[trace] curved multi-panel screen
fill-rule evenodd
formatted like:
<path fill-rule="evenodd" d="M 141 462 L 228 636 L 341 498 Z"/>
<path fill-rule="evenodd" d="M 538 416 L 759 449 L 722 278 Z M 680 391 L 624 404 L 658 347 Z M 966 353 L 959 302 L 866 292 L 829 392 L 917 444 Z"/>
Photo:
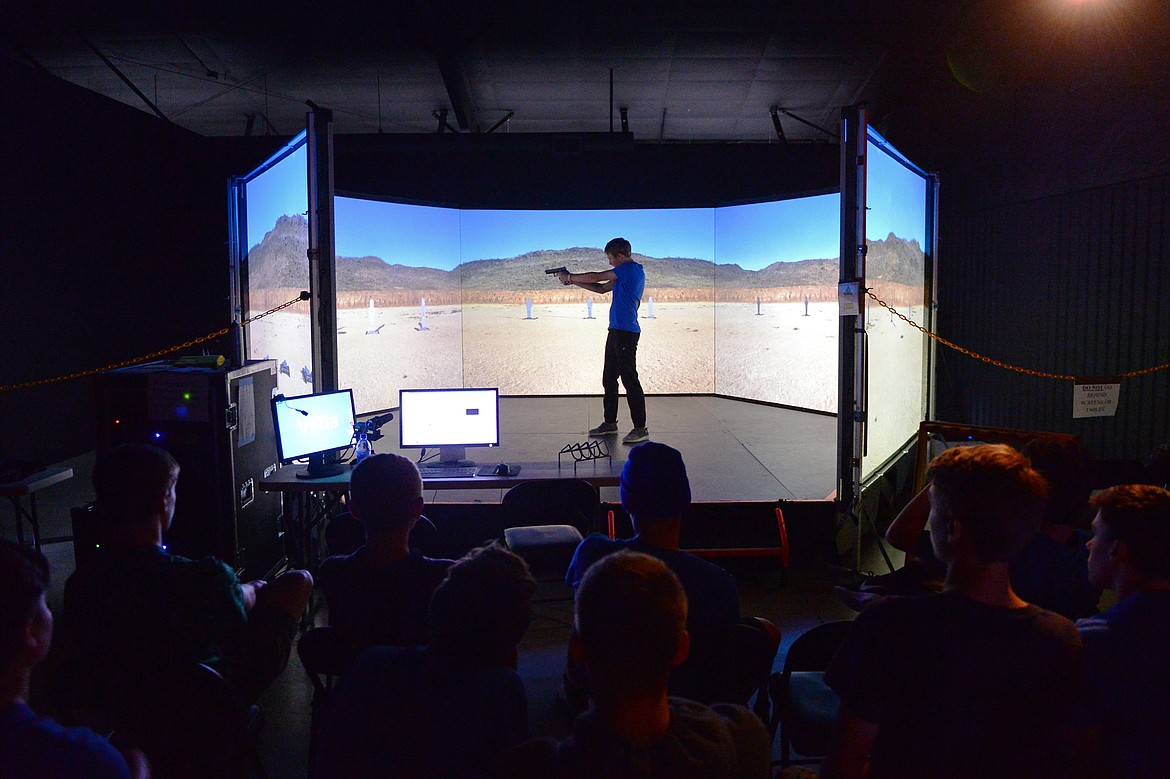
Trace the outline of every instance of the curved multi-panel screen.
<path fill-rule="evenodd" d="M 575 272 L 607 269 L 603 245 L 616 235 L 628 238 L 648 277 L 641 309 L 640 374 L 647 393 L 716 393 L 830 412 L 836 411 L 837 331 L 836 291 L 839 197 L 835 194 L 717 208 L 596 210 L 473 210 L 335 197 L 339 386 L 353 388 L 359 414 L 395 406 L 402 388 L 495 386 L 505 395 L 599 394 L 609 297 L 562 285 L 544 270 L 564 266 Z M 294 204 L 250 232 L 264 236 L 251 250 L 250 312 L 294 297 L 307 283 L 307 223 Z M 249 356 L 277 358 L 283 381 L 311 383 L 308 316 L 293 307 L 250 327 Z"/>
<path fill-rule="evenodd" d="M 648 394 L 711 393 L 835 413 L 838 363 L 839 194 L 829 194 L 710 208 L 593 210 L 488 210 L 441 207 L 347 197 L 335 197 L 336 289 L 339 387 L 352 388 L 358 414 L 395 407 L 400 389 L 490 386 L 512 396 L 599 394 L 609 297 L 562 285 L 543 271 L 563 265 L 575 272 L 608 268 L 602 247 L 615 236 L 628 238 L 647 275 L 641 310 L 640 375 Z M 911 321 L 929 328 L 933 200 L 932 181 L 871 130 L 867 161 L 867 287 Z M 241 181 L 241 244 L 248 247 L 243 309 L 248 317 L 291 299 L 308 286 L 307 172 L 303 135 Z M 928 342 L 926 337 L 866 298 L 865 320 L 868 342 L 868 438 L 862 473 L 871 473 L 914 435 L 928 404 Z M 300 303 L 248 326 L 248 357 L 276 359 L 280 392 L 292 396 L 312 391 L 311 325 L 307 303 Z"/>
<path fill-rule="evenodd" d="M 544 270 L 564 266 L 575 272 L 608 269 L 602 246 L 619 234 L 633 242 L 634 258 L 645 266 L 647 282 L 640 312 L 639 370 L 648 393 L 716 393 L 832 412 L 836 409 L 837 336 L 835 295 L 839 208 L 837 194 L 721 208 L 598 210 L 467 210 L 337 197 L 335 201 L 336 227 L 339 385 L 353 387 L 359 412 L 394 406 L 400 387 L 496 386 L 503 395 L 598 394 L 608 319 L 609 297 L 562 285 Z"/>

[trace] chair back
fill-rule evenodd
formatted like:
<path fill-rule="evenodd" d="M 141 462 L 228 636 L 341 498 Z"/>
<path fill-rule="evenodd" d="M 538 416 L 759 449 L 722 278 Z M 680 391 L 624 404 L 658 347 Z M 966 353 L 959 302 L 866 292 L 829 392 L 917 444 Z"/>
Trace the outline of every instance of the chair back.
<path fill-rule="evenodd" d="M 772 700 L 772 714 L 769 724 L 773 736 L 780 732 L 780 765 L 786 767 L 794 764 L 816 762 L 829 750 L 840 704 L 837 694 L 823 682 L 824 673 L 851 628 L 852 621 L 842 620 L 818 625 L 797 637 L 787 652 L 782 671 L 773 675 L 768 684 L 769 694 Z M 806 757 L 795 761 L 791 755 L 793 750 Z"/>
<path fill-rule="evenodd" d="M 341 628 L 330 626 L 312 628 L 301 636 L 297 645 L 297 653 L 311 681 L 314 691 L 311 701 L 310 717 L 309 758 L 310 776 L 315 775 L 317 756 L 317 745 L 329 697 L 336 683 L 345 673 L 349 666 L 368 646 Z"/>
<path fill-rule="evenodd" d="M 763 718 L 767 717 L 767 685 L 779 643 L 780 631 L 764 618 L 752 617 L 735 623 L 706 631 L 694 631 L 691 635 L 691 650 L 686 661 L 671 673 L 670 693 L 709 705 L 715 703 L 732 703 L 747 705 L 754 694 L 763 708 Z"/>
<path fill-rule="evenodd" d="M 369 646 L 351 635 L 343 629 L 333 626 L 323 626 L 310 629 L 301 636 L 297 645 L 297 653 L 314 686 L 314 705 L 319 704 L 318 695 L 323 696 L 330 692 L 337 678 L 343 675 L 352 661 Z"/>
<path fill-rule="evenodd" d="M 598 528 L 600 514 L 600 498 L 597 488 L 582 479 L 551 479 L 523 482 L 508 490 L 502 500 L 505 528 L 547 525 L 569 525 L 575 527 L 584 537 Z"/>
<path fill-rule="evenodd" d="M 265 776 L 257 745 L 264 718 L 259 707 L 245 705 L 221 674 L 206 664 L 199 663 L 181 667 L 128 669 L 109 671 L 102 686 L 106 692 L 102 719 L 112 729 L 111 738 L 115 743 L 142 749 L 151 765 L 153 777 L 160 778 Z"/>
<path fill-rule="evenodd" d="M 782 673 L 789 673 L 803 671 L 825 671 L 834 655 L 852 626 L 852 620 L 839 620 L 815 626 L 797 637 L 787 651 Z"/>
<path fill-rule="evenodd" d="M 365 527 L 360 520 L 349 512 L 343 512 L 329 519 L 325 529 L 326 551 L 328 555 L 347 555 L 351 554 L 366 543 Z M 420 516 L 410 533 L 409 542 L 411 548 L 427 556 L 435 556 L 439 541 L 437 527 L 425 516 Z"/>

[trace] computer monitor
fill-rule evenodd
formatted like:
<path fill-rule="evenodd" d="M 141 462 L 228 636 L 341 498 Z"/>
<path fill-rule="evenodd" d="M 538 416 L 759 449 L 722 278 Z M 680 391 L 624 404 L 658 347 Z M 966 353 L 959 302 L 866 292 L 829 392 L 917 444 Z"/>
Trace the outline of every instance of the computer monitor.
<path fill-rule="evenodd" d="M 346 466 L 334 462 L 328 455 L 348 447 L 353 440 L 355 417 L 352 390 L 346 389 L 338 391 L 290 397 L 278 395 L 271 400 L 279 459 L 286 464 L 301 458 L 309 457 L 308 467 L 295 475 L 301 478 L 318 478 L 343 473 Z"/>
<path fill-rule="evenodd" d="M 499 445 L 498 389 L 400 389 L 400 448 L 440 448 L 439 465 L 450 466 L 475 464 L 465 458 L 465 447 L 494 447 Z"/>

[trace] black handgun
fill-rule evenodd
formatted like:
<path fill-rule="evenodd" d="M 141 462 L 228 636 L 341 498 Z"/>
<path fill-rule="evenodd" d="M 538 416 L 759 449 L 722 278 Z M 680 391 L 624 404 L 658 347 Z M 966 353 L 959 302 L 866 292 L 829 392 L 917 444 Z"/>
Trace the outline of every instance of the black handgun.
<path fill-rule="evenodd" d="M 558 274 L 563 272 L 568 273 L 569 272 L 566 267 L 562 266 L 557 268 L 547 269 L 544 272 L 547 274 Z"/>

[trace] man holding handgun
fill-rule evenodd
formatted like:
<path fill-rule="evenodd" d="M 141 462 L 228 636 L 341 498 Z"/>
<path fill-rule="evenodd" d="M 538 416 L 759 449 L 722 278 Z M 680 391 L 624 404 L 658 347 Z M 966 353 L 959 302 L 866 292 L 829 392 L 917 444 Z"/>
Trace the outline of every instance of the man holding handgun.
<path fill-rule="evenodd" d="M 634 428 L 622 439 L 624 444 L 632 445 L 649 440 L 646 418 L 645 396 L 637 373 L 636 354 L 640 331 L 638 311 L 645 284 L 645 274 L 642 265 L 633 261 L 631 243 L 620 236 L 606 243 L 605 252 L 612 269 L 598 272 L 570 273 L 565 268 L 557 269 L 557 275 L 563 285 L 574 285 L 599 294 L 613 293 L 602 380 L 604 395 L 603 407 L 604 417 L 603 423 L 589 431 L 590 436 L 601 437 L 617 434 L 618 398 L 618 377 L 625 389 Z"/>

